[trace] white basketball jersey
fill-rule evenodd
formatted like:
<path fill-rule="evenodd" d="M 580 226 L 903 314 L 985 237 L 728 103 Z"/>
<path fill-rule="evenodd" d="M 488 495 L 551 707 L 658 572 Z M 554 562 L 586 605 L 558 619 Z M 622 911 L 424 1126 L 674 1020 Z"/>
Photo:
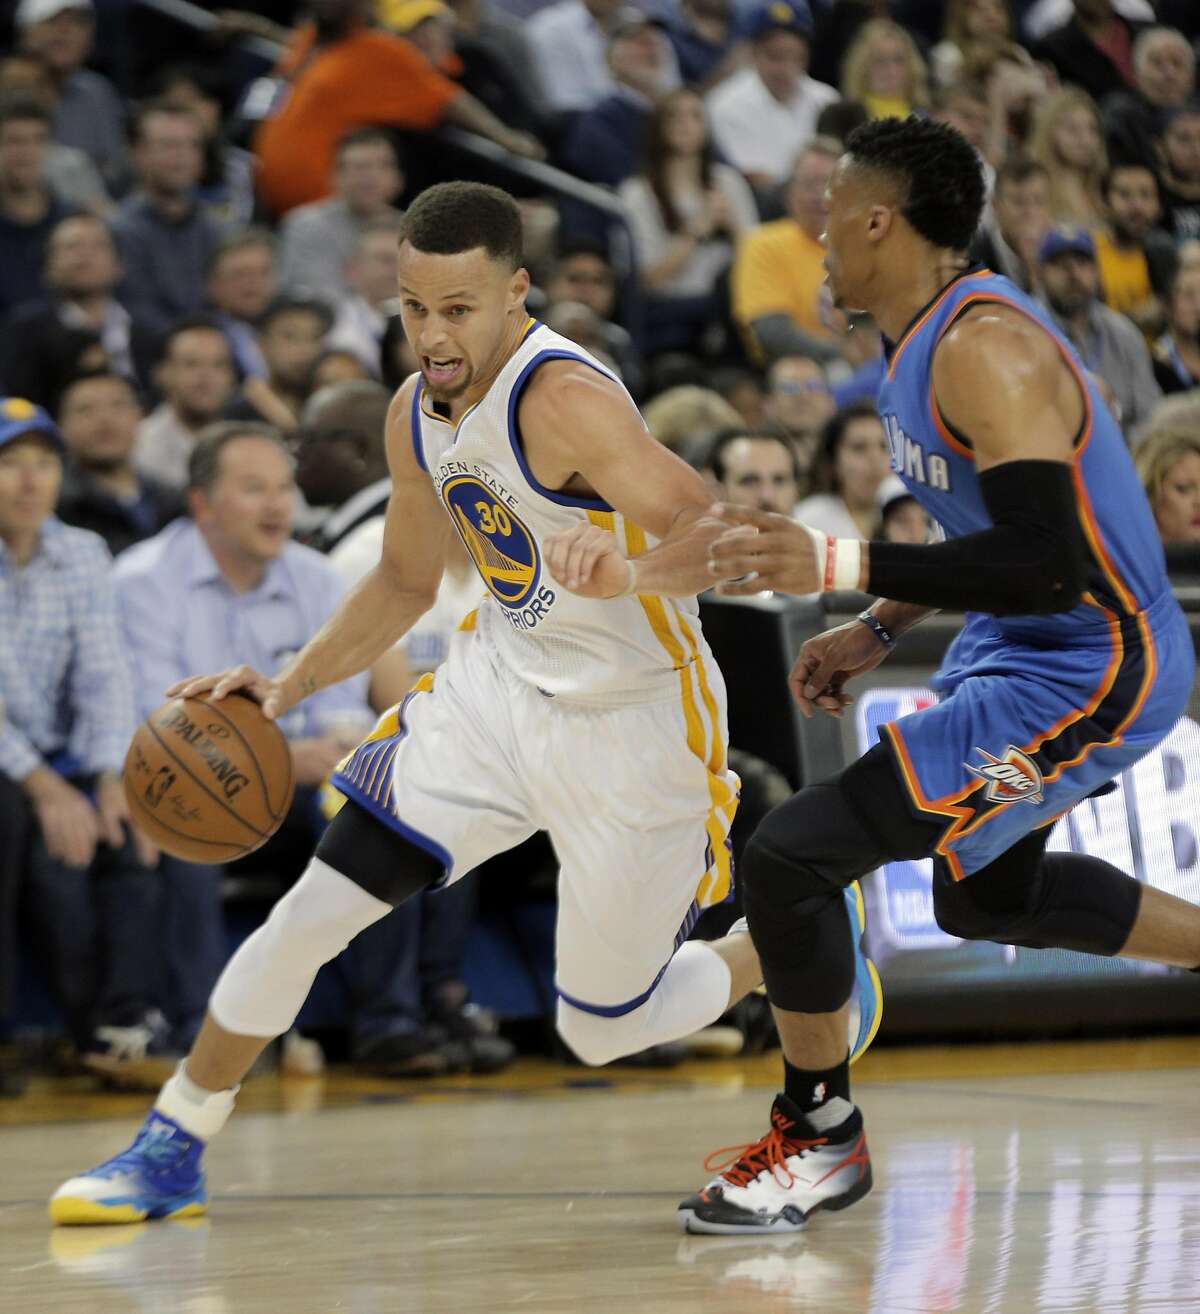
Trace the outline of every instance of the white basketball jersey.
<path fill-rule="evenodd" d="M 612 372 L 574 343 L 530 319 L 523 340 L 485 396 L 455 424 L 435 414 L 419 383 L 414 393 L 411 419 L 415 456 L 430 476 L 488 591 L 475 622 L 513 672 L 548 695 L 608 706 L 652 701 L 679 693 L 680 670 L 711 657 L 700 629 L 696 599 L 632 596 L 615 600 L 585 599 L 559 586 L 546 569 L 543 542 L 548 535 L 587 520 L 613 532 L 626 556 L 639 555 L 656 541 L 601 500 L 572 495 L 540 486 L 526 462 L 517 420 L 519 398 L 533 371 L 547 360 L 575 359 L 614 379 Z"/>

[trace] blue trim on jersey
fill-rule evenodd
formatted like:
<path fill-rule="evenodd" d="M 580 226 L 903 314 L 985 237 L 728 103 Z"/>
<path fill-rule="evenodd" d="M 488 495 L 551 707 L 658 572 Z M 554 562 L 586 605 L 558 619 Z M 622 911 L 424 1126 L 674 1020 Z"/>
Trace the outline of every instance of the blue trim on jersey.
<path fill-rule="evenodd" d="M 659 984 L 676 952 L 687 939 L 703 911 L 694 900 L 676 935 L 672 954 L 646 990 L 631 1000 L 615 1005 L 598 1005 L 579 1000 L 556 987 L 556 992 L 566 1003 L 580 1011 L 597 1016 L 611 1018 L 623 1016 L 633 1011 L 647 1001 Z"/>
<path fill-rule="evenodd" d="M 424 385 L 419 381 L 413 391 L 410 426 L 411 436 L 415 457 L 419 466 L 424 472 L 428 473 L 428 467 L 423 451 L 420 422 L 420 400 Z"/>
<path fill-rule="evenodd" d="M 548 500 L 564 506 L 611 512 L 615 509 L 602 499 L 577 497 L 555 490 L 548 489 L 535 478 L 528 464 L 523 451 L 517 420 L 517 409 L 521 394 L 528 378 L 534 370 L 547 361 L 557 359 L 570 359 L 586 365 L 607 378 L 613 378 L 606 371 L 579 355 L 560 349 L 548 349 L 537 354 L 522 370 L 515 382 L 510 394 L 508 410 L 508 429 L 511 448 L 523 475 L 533 489 Z"/>

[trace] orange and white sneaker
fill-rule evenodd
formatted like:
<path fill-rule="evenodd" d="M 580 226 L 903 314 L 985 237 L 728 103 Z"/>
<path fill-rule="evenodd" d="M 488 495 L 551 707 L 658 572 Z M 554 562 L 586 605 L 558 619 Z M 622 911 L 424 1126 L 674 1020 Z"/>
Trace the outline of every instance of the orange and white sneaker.
<path fill-rule="evenodd" d="M 677 1213 L 684 1232 L 708 1234 L 777 1234 L 803 1230 L 809 1216 L 819 1209 L 839 1210 L 854 1204 L 872 1189 L 872 1172 L 861 1112 L 845 1100 L 846 1118 L 827 1132 L 818 1131 L 785 1094 L 779 1094 L 772 1105 L 771 1130 L 756 1143 L 719 1150 L 706 1159 L 705 1169 L 719 1173 L 701 1191 L 682 1202 Z"/>

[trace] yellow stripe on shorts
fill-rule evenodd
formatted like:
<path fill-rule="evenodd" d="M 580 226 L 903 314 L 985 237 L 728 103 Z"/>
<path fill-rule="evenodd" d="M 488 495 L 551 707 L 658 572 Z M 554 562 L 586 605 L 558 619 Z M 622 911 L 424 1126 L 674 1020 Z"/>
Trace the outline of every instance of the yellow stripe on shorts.
<path fill-rule="evenodd" d="M 718 712 L 695 636 L 678 609 L 674 608 L 677 619 L 691 649 L 687 654 L 671 627 L 667 607 L 660 596 L 639 594 L 638 598 L 653 632 L 678 671 L 688 747 L 694 756 L 705 765 L 711 805 L 705 824 L 714 864 L 704 875 L 697 889 L 696 900 L 701 907 L 710 907 L 726 898 L 732 886 L 732 854 L 726 843 L 729 827 L 736 812 L 738 799 L 721 774 L 725 764 Z M 624 528 L 627 553 L 631 558 L 647 550 L 645 530 L 625 520 Z M 693 687 L 693 670 L 712 727 L 711 751 Z M 588 512 L 594 523 L 601 524 L 601 516 L 609 522 L 600 526 L 612 530 L 612 513 Z"/>

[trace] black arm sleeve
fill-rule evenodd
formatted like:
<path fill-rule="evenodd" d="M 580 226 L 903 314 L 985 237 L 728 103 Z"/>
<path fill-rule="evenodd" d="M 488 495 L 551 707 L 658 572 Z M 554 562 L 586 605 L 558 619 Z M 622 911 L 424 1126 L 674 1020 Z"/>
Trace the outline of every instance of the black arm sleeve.
<path fill-rule="evenodd" d="M 916 545 L 871 542 L 868 591 L 893 600 L 946 609 L 983 611 L 1000 616 L 1066 612 L 1078 605 L 1086 585 L 1090 557 L 1078 516 L 1071 466 L 1057 461 L 1019 460 L 998 465 L 980 473 L 979 484 L 993 527 L 938 544 Z"/>

